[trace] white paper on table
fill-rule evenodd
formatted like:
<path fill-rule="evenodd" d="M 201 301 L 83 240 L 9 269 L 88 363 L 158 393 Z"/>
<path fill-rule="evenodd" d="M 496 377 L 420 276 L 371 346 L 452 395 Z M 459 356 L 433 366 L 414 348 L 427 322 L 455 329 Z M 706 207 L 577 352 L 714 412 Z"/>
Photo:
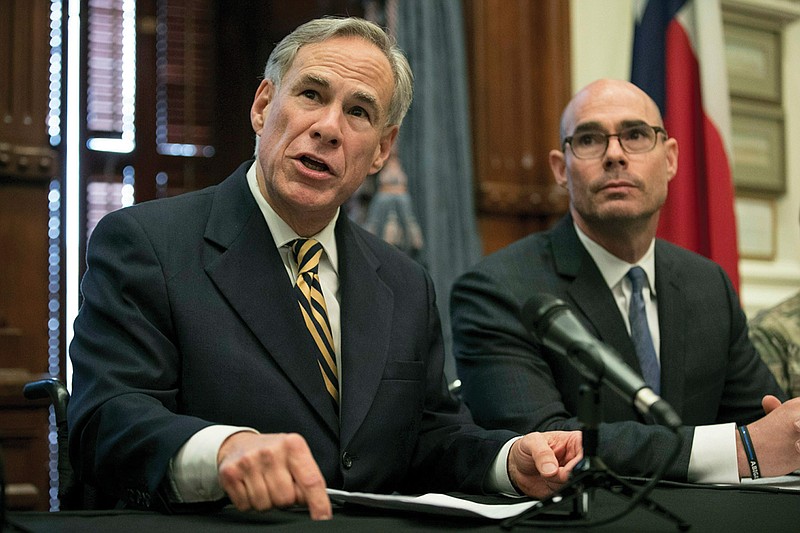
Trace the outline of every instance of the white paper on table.
<path fill-rule="evenodd" d="M 785 476 L 777 477 L 760 478 L 757 480 L 748 479 L 746 478 L 741 480 L 740 487 L 745 488 L 755 486 L 767 487 L 781 491 L 800 491 L 800 477 L 796 472 Z"/>
<path fill-rule="evenodd" d="M 506 504 L 491 504 L 479 503 L 443 494 L 431 493 L 416 496 L 376 494 L 370 493 L 350 492 L 333 489 L 326 489 L 333 502 L 341 503 L 353 503 L 376 508 L 392 509 L 421 512 L 443 515 L 473 517 L 478 516 L 496 520 L 500 520 L 515 516 L 540 503 L 538 500 L 525 499 Z"/>

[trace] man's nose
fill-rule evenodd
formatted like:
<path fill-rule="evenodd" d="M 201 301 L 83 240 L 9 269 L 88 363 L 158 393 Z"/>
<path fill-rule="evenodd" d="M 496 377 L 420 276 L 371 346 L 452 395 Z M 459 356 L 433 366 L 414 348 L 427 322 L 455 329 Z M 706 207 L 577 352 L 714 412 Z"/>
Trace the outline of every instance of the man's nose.
<path fill-rule="evenodd" d="M 315 123 L 312 130 L 312 136 L 320 140 L 324 143 L 335 147 L 341 143 L 342 131 L 341 122 L 343 119 L 343 113 L 332 105 L 321 111 L 319 118 Z"/>
<path fill-rule="evenodd" d="M 609 169 L 616 165 L 626 167 L 628 162 L 627 158 L 627 154 L 623 149 L 618 137 L 617 135 L 608 137 L 608 144 L 603 159 L 604 168 Z"/>

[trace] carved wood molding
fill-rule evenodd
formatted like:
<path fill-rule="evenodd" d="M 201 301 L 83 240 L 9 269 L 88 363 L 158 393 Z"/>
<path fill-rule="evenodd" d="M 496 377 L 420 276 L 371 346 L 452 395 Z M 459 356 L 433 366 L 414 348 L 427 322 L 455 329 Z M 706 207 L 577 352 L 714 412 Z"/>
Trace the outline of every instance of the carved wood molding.
<path fill-rule="evenodd" d="M 492 214 L 537 216 L 563 213 L 567 210 L 568 202 L 568 196 L 565 190 L 555 184 L 547 186 L 537 185 L 527 185 L 491 180 L 486 180 L 479 183 L 478 194 L 478 209 L 480 213 Z"/>
<path fill-rule="evenodd" d="M 40 147 L 15 145 L 10 143 L 0 143 L 0 179 L 5 178 L 45 181 L 57 175 L 59 167 L 58 154 L 55 150 Z"/>

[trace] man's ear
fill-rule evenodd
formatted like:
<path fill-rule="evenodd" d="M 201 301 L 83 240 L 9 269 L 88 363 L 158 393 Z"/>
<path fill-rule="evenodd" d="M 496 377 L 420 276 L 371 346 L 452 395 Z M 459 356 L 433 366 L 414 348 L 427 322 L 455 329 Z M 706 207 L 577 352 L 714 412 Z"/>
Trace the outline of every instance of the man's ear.
<path fill-rule="evenodd" d="M 567 187 L 566 164 L 565 155 L 563 152 L 554 149 L 549 152 L 548 160 L 556 182 L 558 185 L 566 189 Z"/>
<path fill-rule="evenodd" d="M 399 126 L 395 125 L 390 127 L 385 128 L 377 149 L 370 169 L 369 174 L 373 174 L 379 172 L 390 155 L 399 130 Z"/>
<path fill-rule="evenodd" d="M 678 168 L 678 156 L 679 152 L 677 140 L 673 138 L 668 138 L 664 143 L 665 153 L 667 165 L 668 180 L 670 180 L 676 175 Z"/>
<path fill-rule="evenodd" d="M 265 111 L 272 100 L 274 95 L 274 85 L 271 80 L 265 79 L 260 84 L 255 94 L 250 114 L 252 128 L 256 134 L 260 134 L 265 120 Z"/>

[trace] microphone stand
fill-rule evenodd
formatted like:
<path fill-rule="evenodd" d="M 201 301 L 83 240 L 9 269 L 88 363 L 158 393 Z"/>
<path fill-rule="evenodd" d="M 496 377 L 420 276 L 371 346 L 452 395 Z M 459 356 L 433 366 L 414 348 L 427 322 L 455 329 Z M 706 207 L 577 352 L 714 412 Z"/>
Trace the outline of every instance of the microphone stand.
<path fill-rule="evenodd" d="M 673 522 L 679 530 L 686 531 L 692 526 L 647 496 L 660 476 L 652 480 L 652 486 L 643 488 L 641 492 L 632 484 L 616 475 L 597 454 L 598 440 L 598 431 L 600 420 L 600 381 L 585 379 L 579 390 L 578 419 L 581 423 L 584 457 L 574 468 L 567 484 L 556 493 L 520 514 L 505 520 L 501 524 L 503 529 L 509 530 L 519 523 L 572 502 L 572 509 L 568 515 L 572 520 L 562 522 L 549 521 L 540 523 L 550 526 L 573 526 L 577 523 L 585 524 L 592 519 L 594 493 L 599 488 L 628 499 L 630 503 L 629 509 L 617 515 L 591 523 L 595 525 L 616 520 L 638 505 L 644 505 L 646 509 Z"/>

